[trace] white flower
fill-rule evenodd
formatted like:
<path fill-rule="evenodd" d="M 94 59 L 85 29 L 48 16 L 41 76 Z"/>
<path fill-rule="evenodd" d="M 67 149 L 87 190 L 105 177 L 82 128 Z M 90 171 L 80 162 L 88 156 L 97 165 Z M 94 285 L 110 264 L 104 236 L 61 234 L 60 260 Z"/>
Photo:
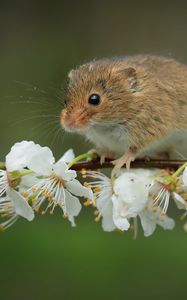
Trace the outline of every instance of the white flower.
<path fill-rule="evenodd" d="M 22 170 L 24 164 L 20 156 L 18 160 L 17 159 L 14 152 L 14 148 L 13 146 L 10 152 L 6 157 L 5 165 L 6 167 L 6 171 L 2 170 L 0 170 L 0 195 L 1 199 L 0 216 L 3 212 L 4 217 L 6 214 L 7 218 L 7 219 L 6 223 L 3 223 L 1 227 L 7 228 L 8 227 L 16 220 L 18 215 L 22 216 L 31 221 L 34 217 L 34 213 L 32 209 L 24 198 L 19 192 L 15 191 L 12 187 L 13 184 L 11 176 L 11 172 L 15 170 L 13 166 L 12 168 L 13 161 L 16 166 L 16 172 Z"/>
<path fill-rule="evenodd" d="M 37 150 L 34 146 L 35 144 L 32 142 L 22 141 L 24 142 L 17 143 L 12 147 L 10 152 L 8 153 L 6 157 L 5 162 L 6 171 L 4 170 L 0 170 L 0 197 L 4 195 L 5 192 L 11 188 L 12 181 L 11 183 L 10 173 L 15 171 L 17 172 L 23 170 L 28 164 L 31 151 L 32 153 Z M 38 145 L 37 145 L 35 146 L 40 146 Z"/>
<path fill-rule="evenodd" d="M 0 200 L 0 215 L 3 219 L 4 220 L 0 225 L 0 229 L 2 230 L 6 229 L 12 225 L 18 218 L 20 216 L 27 219 L 28 221 L 32 221 L 34 217 L 34 213 L 32 209 L 24 198 L 16 191 L 12 189 L 8 189 L 6 197 L 1 197 Z"/>
<path fill-rule="evenodd" d="M 126 171 L 122 174 L 115 180 L 113 188 L 114 190 L 114 194 L 112 198 L 113 204 L 113 215 L 114 225 L 121 230 L 128 230 L 130 226 L 129 219 L 134 218 L 144 209 L 148 199 L 149 190 L 151 186 L 153 181 L 152 177 L 155 173 L 155 170 L 146 170 L 142 169 L 140 170 Z"/>
<path fill-rule="evenodd" d="M 170 230 L 171 230 L 174 228 L 175 224 L 174 220 L 165 215 L 162 215 L 161 211 L 162 210 L 158 209 L 153 210 L 151 204 L 149 206 L 145 208 L 142 212 L 139 213 L 139 218 L 140 216 L 141 223 L 144 233 L 145 236 L 147 237 L 151 235 L 152 235 L 156 228 L 156 225 L 160 225 L 163 229 Z"/>
<path fill-rule="evenodd" d="M 91 171 L 86 171 L 86 176 L 94 179 L 94 181 L 89 183 L 90 186 L 93 190 L 97 208 L 99 212 L 97 219 L 102 218 L 102 226 L 105 231 L 111 231 L 117 228 L 124 231 L 129 229 L 130 225 L 129 218 L 135 218 L 139 212 L 139 211 L 143 210 L 148 200 L 148 190 L 151 184 L 152 180 L 152 175 L 155 174 L 155 169 L 154 171 L 142 170 L 133 170 L 133 172 L 128 172 L 126 171 L 119 176 L 113 183 L 110 178 L 99 172 Z"/>
<path fill-rule="evenodd" d="M 57 205 L 62 208 L 65 216 L 71 221 L 72 225 L 75 225 L 74 221 L 74 217 L 78 215 L 81 209 L 81 205 L 78 198 L 74 196 L 83 196 L 92 200 L 93 200 L 93 194 L 91 190 L 81 185 L 79 181 L 75 179 L 77 175 L 75 171 L 68 169 L 67 163 L 71 161 L 75 157 L 72 150 L 67 151 L 61 159 L 56 163 L 51 150 L 47 147 L 42 147 L 38 145 L 29 142 L 25 142 L 16 145 L 16 154 L 19 158 L 19 153 L 22 152 L 24 159 L 24 164 L 22 164 L 22 167 L 26 167 L 33 171 L 38 177 L 37 183 L 34 184 L 27 192 L 23 192 L 23 194 L 28 200 L 32 200 L 33 206 L 37 211 L 43 204 L 45 205 L 47 199 L 47 205 L 43 211 L 44 214 L 49 207 L 52 213 Z M 24 149 L 26 148 L 29 155 L 24 154 Z M 28 179 L 31 180 L 30 176 Z"/>
<path fill-rule="evenodd" d="M 12 147 L 10 152 L 6 157 L 6 168 L 10 171 L 8 172 L 14 171 L 21 170 L 28 166 L 28 162 L 30 158 L 30 154 L 34 155 L 33 154 L 35 151 L 37 154 L 37 151 L 40 146 L 31 141 L 24 141 L 17 143 Z"/>
<path fill-rule="evenodd" d="M 161 210 L 161 212 L 163 215 L 166 214 L 169 205 L 169 201 L 170 199 L 171 193 L 167 186 L 168 185 L 166 185 L 160 181 L 155 181 L 155 182 L 150 191 L 150 197 L 152 198 L 153 202 L 153 206 L 154 206 Z"/>
<path fill-rule="evenodd" d="M 153 209 L 152 202 L 149 198 L 149 191 L 153 184 L 153 178 L 158 171 L 159 170 L 145 170 L 133 170 L 133 172 L 126 172 L 116 179 L 114 183 L 114 189 L 115 195 L 113 196 L 114 212 L 114 222 L 117 227 L 122 230 L 128 230 L 129 226 L 130 226 L 129 221 L 132 218 L 140 217 L 141 223 L 144 231 L 144 235 L 147 236 L 151 235 L 154 231 L 157 224 L 166 229 L 173 229 L 175 223 L 172 219 L 161 213 L 161 209 Z"/>
<path fill-rule="evenodd" d="M 183 175 L 178 177 L 174 177 L 171 175 L 165 174 L 165 176 L 159 176 L 155 181 L 155 182 L 150 191 L 150 197 L 152 198 L 153 202 L 153 206 L 154 206 L 161 210 L 162 215 L 166 214 L 169 205 L 170 199 L 171 198 L 173 198 L 178 208 L 187 210 L 187 195 L 185 183 L 185 176 L 187 176 L 183 172 Z"/>
<path fill-rule="evenodd" d="M 99 212 L 97 219 L 102 218 L 102 226 L 105 231 L 113 231 L 114 229 L 118 229 L 122 231 L 127 231 L 130 227 L 131 219 L 135 227 L 134 229 L 135 237 L 137 232 L 137 219 L 139 216 L 144 231 L 144 235 L 147 236 L 151 235 L 154 231 L 157 225 L 159 225 L 165 229 L 173 229 L 174 225 L 174 221 L 166 216 L 161 214 L 161 210 L 152 207 L 152 202 L 149 197 L 149 191 L 152 186 L 154 181 L 153 179 L 159 170 L 155 169 L 151 170 L 139 169 L 135 169 L 132 171 L 125 171 L 114 181 L 99 172 L 91 171 L 85 171 L 84 173 L 85 177 L 89 177 L 95 180 L 89 184 L 93 190 L 97 208 Z"/>
<path fill-rule="evenodd" d="M 94 179 L 94 181 L 90 182 L 89 181 L 88 187 L 89 185 L 92 189 L 94 193 L 95 201 L 96 206 L 98 210 L 98 214 L 96 220 L 97 222 L 101 217 L 102 219 L 102 226 L 104 231 L 113 231 L 116 227 L 113 220 L 113 207 L 112 198 L 113 190 L 112 183 L 111 179 L 104 175 L 103 173 L 95 171 L 85 171 L 86 177 L 89 177 Z"/>

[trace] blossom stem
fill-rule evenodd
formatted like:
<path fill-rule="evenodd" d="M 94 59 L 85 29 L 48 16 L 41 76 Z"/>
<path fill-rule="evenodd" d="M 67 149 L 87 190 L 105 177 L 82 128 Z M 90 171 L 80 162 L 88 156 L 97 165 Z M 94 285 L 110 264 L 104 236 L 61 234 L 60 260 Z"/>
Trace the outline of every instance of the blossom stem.
<path fill-rule="evenodd" d="M 27 175 L 32 174 L 34 172 L 30 170 L 24 170 L 22 171 L 21 172 L 21 177 Z"/>
<path fill-rule="evenodd" d="M 73 159 L 68 165 L 68 167 L 69 169 L 78 162 L 86 159 L 93 159 L 97 157 L 97 155 L 93 153 L 84 153 L 86 154 L 82 154 Z"/>
<path fill-rule="evenodd" d="M 172 177 L 176 177 L 182 173 L 183 171 L 187 166 L 187 162 L 185 162 L 182 166 L 178 168 L 178 169 L 172 176 Z"/>

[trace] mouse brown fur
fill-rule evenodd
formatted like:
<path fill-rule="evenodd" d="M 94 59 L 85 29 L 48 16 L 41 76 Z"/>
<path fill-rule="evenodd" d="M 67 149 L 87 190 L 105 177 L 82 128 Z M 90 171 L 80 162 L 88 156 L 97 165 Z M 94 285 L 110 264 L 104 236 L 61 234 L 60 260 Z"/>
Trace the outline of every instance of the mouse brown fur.
<path fill-rule="evenodd" d="M 100 152 L 113 152 L 117 155 L 123 155 L 122 159 L 115 161 L 117 171 L 124 162 L 128 165 L 136 157 L 146 155 L 153 157 L 160 152 L 173 152 L 178 145 L 184 143 L 184 138 L 187 133 L 187 67 L 173 59 L 163 57 L 148 55 L 138 55 L 121 58 L 115 58 L 95 60 L 85 64 L 70 72 L 65 108 L 62 110 L 61 119 L 62 125 L 66 130 L 77 132 L 84 135 L 93 143 Z M 89 103 L 88 99 L 92 94 L 100 96 L 100 103 L 95 105 Z"/>

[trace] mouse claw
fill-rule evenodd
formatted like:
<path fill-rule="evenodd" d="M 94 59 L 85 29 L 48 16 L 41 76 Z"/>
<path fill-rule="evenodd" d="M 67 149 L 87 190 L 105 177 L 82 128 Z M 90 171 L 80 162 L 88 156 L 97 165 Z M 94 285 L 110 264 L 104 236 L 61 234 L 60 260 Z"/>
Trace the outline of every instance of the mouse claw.
<path fill-rule="evenodd" d="M 102 155 L 101 153 L 100 159 L 100 163 L 101 165 L 105 163 L 106 157 L 104 153 Z"/>
<path fill-rule="evenodd" d="M 90 149 L 88 152 L 88 154 L 93 154 L 97 156 L 98 157 L 100 157 L 100 153 L 95 149 Z M 90 158 L 87 159 L 88 161 L 93 159 Z"/>
<path fill-rule="evenodd" d="M 112 168 L 111 177 L 113 177 L 111 178 L 116 177 L 123 166 L 126 165 L 126 169 L 128 170 L 130 169 L 130 165 L 132 161 L 134 161 L 136 156 L 134 152 L 131 150 L 130 149 L 127 153 L 120 158 L 116 160 L 112 161 L 112 163 L 114 166 L 113 170 Z"/>
<path fill-rule="evenodd" d="M 90 154 L 94 154 L 100 159 L 100 163 L 101 165 L 105 163 L 106 159 L 113 159 L 114 157 L 114 153 L 112 152 L 98 152 L 96 149 L 92 149 L 87 152 Z"/>
<path fill-rule="evenodd" d="M 100 164 L 103 165 L 101 164 L 105 163 L 106 159 L 113 159 L 114 157 L 114 153 L 112 152 L 103 152 L 102 154 L 101 152 L 100 159 Z"/>

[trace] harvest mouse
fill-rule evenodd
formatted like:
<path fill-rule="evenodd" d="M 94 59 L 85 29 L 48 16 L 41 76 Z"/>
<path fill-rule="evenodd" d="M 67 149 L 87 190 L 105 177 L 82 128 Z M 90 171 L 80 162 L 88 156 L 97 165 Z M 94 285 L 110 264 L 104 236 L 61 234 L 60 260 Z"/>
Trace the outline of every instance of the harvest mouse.
<path fill-rule="evenodd" d="M 148 156 L 153 158 L 159 155 L 159 153 L 167 152 L 171 158 L 177 157 L 177 152 L 185 153 L 185 142 L 187 135 L 187 67 L 173 59 L 149 55 L 139 55 L 120 58 L 114 58 L 94 60 L 79 67 L 73 70 L 69 74 L 69 82 L 66 97 L 65 106 L 61 113 L 61 123 L 65 130 L 83 135 L 96 146 L 97 151 L 101 154 L 106 153 L 113 153 L 114 157 L 122 156 L 113 162 L 115 166 L 113 172 L 115 175 L 124 164 L 129 167 L 131 161 L 138 157 Z"/>

